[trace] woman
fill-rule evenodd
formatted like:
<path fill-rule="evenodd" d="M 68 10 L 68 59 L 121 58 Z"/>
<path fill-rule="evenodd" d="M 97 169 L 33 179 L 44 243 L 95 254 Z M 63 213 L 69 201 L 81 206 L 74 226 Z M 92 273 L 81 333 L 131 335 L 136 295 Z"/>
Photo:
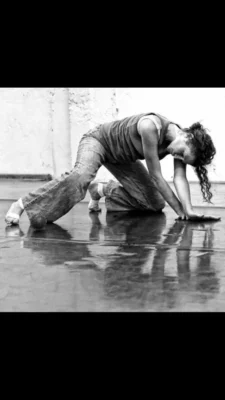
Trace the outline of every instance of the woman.
<path fill-rule="evenodd" d="M 101 197 L 105 196 L 106 207 L 108 211 L 117 211 L 138 210 L 159 212 L 165 207 L 165 200 L 172 208 L 180 219 L 200 220 L 204 219 L 219 220 L 221 217 L 206 216 L 196 213 L 193 209 L 191 202 L 189 184 L 186 177 L 186 165 L 190 164 L 194 167 L 199 179 L 204 200 L 211 202 L 212 195 L 210 189 L 206 166 L 211 163 L 216 151 L 211 138 L 204 128 L 200 123 L 195 123 L 189 128 L 183 129 L 177 124 L 156 113 L 144 113 L 108 123 L 103 123 L 83 136 L 79 145 L 75 166 L 71 172 L 63 174 L 60 178 L 54 179 L 38 189 L 28 194 L 12 204 L 4 219 L 8 225 L 18 224 L 24 208 L 31 221 L 39 216 L 44 217 L 45 222 L 54 222 L 71 210 L 74 205 L 84 199 L 88 187 L 92 198 L 89 204 L 89 211 L 100 211 L 98 203 Z M 161 174 L 160 160 L 171 154 L 174 158 L 174 183 L 178 197 L 174 193 Z M 118 182 L 111 180 L 107 183 L 98 183 L 93 181 L 99 168 L 103 165 L 114 175 Z M 146 159 L 147 169 L 140 160 Z"/>

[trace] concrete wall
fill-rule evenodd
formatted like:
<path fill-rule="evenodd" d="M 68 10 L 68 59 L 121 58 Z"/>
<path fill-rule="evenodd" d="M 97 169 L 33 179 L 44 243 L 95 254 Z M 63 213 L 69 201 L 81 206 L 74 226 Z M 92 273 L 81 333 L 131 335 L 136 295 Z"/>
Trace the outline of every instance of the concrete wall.
<path fill-rule="evenodd" d="M 70 131 L 71 143 L 72 165 L 75 163 L 77 150 L 79 142 L 83 134 L 87 132 L 90 129 L 94 128 L 98 124 L 116 119 L 117 115 L 116 108 L 115 89 L 109 88 L 69 88 L 69 109 Z M 98 179 L 108 180 L 112 175 L 103 167 L 101 167 L 97 175 Z"/>
<path fill-rule="evenodd" d="M 110 121 L 116 118 L 116 112 L 115 89 L 104 88 L 0 88 L 0 89 L 0 174 L 29 174 L 33 175 L 42 174 L 50 174 L 55 177 L 71 169 L 75 162 L 78 145 L 82 135 L 102 121 Z M 105 169 L 101 168 L 98 175 L 104 179 L 108 178 L 111 174 L 105 174 Z"/>
<path fill-rule="evenodd" d="M 10 173 L 19 174 L 23 173 L 28 174 L 52 173 L 53 169 L 52 146 L 52 130 L 50 100 L 49 90 L 37 88 L 0 88 L 0 174 Z"/>
<path fill-rule="evenodd" d="M 150 111 L 158 112 L 179 123 L 183 126 L 187 126 L 199 120 L 210 130 L 217 149 L 215 160 L 209 171 L 210 178 L 214 181 L 225 181 L 224 159 L 225 137 L 225 120 L 222 115 L 225 107 L 225 88 L 0 88 L 0 174 L 49 174 L 57 176 L 66 171 L 71 169 L 75 161 L 78 144 L 81 137 L 87 130 L 104 121 L 120 118 L 141 112 Z M 173 158 L 169 157 L 162 161 L 162 170 L 166 179 L 171 180 L 173 172 Z M 99 178 L 108 179 L 111 175 L 102 167 L 98 174 Z M 188 176 L 193 182 L 197 180 L 192 168 L 188 166 Z"/>

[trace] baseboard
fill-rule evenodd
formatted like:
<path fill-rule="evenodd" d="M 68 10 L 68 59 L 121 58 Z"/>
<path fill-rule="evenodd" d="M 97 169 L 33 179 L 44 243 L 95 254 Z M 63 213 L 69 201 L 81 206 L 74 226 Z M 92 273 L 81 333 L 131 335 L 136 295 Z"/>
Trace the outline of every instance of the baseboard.
<path fill-rule="evenodd" d="M 3 180 L 13 179 L 18 180 L 24 180 L 41 181 L 49 181 L 53 179 L 53 176 L 49 174 L 0 174 L 0 179 Z"/>

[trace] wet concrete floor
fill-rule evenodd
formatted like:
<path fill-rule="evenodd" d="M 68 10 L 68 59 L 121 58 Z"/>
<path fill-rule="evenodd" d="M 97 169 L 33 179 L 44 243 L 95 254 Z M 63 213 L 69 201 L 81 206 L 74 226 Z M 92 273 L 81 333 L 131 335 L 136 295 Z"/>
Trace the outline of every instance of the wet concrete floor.
<path fill-rule="evenodd" d="M 7 227 L 4 222 L 4 216 L 12 201 L 8 200 L 0 200 L 0 311 L 88 311 L 92 312 L 157 311 L 225 311 L 225 209 L 198 209 L 212 214 L 221 216 L 222 220 L 218 222 L 197 223 L 175 221 L 176 214 L 167 206 L 163 214 L 127 213 L 106 213 L 104 203 L 100 214 L 88 214 L 87 203 L 82 202 L 74 207 L 69 213 L 54 224 L 49 224 L 44 231 L 36 231 L 30 227 L 26 212 L 22 216 L 20 227 Z"/>

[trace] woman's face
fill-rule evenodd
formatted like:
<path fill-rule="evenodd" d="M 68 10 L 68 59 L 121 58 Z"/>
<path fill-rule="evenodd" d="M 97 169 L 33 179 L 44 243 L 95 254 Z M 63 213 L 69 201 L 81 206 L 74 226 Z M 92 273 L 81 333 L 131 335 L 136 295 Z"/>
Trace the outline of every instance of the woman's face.
<path fill-rule="evenodd" d="M 185 163 L 186 164 L 194 165 L 196 158 L 195 152 L 193 151 L 193 147 L 189 142 L 187 136 L 184 132 L 180 131 L 176 138 L 170 144 L 167 149 L 170 154 L 175 158 L 179 159 Z"/>

